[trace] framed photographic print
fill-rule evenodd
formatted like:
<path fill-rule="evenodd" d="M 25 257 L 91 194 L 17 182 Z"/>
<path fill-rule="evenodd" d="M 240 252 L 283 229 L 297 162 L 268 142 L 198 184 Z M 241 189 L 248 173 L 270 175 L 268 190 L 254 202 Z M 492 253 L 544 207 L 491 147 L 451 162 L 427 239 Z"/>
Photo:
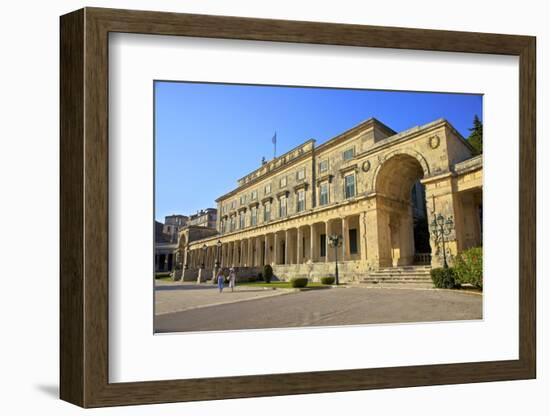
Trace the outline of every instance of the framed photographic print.
<path fill-rule="evenodd" d="M 61 16 L 61 399 L 85 407 L 93 407 L 524 379 L 536 377 L 535 288 L 535 37 L 90 8 Z"/>

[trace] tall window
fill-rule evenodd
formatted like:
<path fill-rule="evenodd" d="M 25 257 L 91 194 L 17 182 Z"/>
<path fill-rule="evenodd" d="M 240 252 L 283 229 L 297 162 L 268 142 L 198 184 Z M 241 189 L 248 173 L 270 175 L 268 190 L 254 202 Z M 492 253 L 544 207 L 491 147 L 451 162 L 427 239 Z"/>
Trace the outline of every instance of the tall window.
<path fill-rule="evenodd" d="M 355 229 L 349 229 L 348 233 L 349 235 L 349 246 L 350 254 L 357 254 L 357 230 Z"/>
<path fill-rule="evenodd" d="M 231 231 L 235 231 L 236 225 L 235 216 L 232 216 L 231 218 L 231 222 L 230 229 Z"/>
<path fill-rule="evenodd" d="M 267 184 L 264 188 L 264 193 L 265 195 L 269 195 L 271 192 L 271 184 Z"/>
<path fill-rule="evenodd" d="M 345 198 L 350 198 L 355 196 L 355 174 L 352 174 L 345 176 Z"/>
<path fill-rule="evenodd" d="M 245 228 L 245 212 L 243 211 L 241 211 L 239 215 L 239 228 L 241 229 Z"/>
<path fill-rule="evenodd" d="M 325 205 L 329 203 L 329 196 L 328 191 L 329 185 L 328 187 L 328 182 L 324 182 L 320 184 L 320 197 L 319 201 L 320 205 Z"/>
<path fill-rule="evenodd" d="M 354 156 L 354 147 L 347 149 L 343 152 L 343 160 L 346 161 L 351 160 Z"/>
<path fill-rule="evenodd" d="M 257 224 L 257 207 L 252 207 L 251 210 L 251 226 L 256 226 Z"/>
<path fill-rule="evenodd" d="M 301 168 L 303 169 L 298 170 L 296 174 L 296 178 L 299 182 L 300 181 L 305 179 L 305 168 Z"/>
<path fill-rule="evenodd" d="M 279 187 L 282 188 L 286 187 L 287 185 L 287 180 L 286 176 L 284 177 L 282 177 L 279 182 Z"/>
<path fill-rule="evenodd" d="M 264 205 L 264 222 L 266 222 L 270 221 L 271 204 L 272 203 L 268 202 Z"/>
<path fill-rule="evenodd" d="M 303 190 L 299 190 L 297 194 L 297 206 L 296 211 L 299 212 L 305 210 L 305 191 L 302 189 Z"/>
<path fill-rule="evenodd" d="M 285 217 L 287 214 L 287 200 L 286 196 L 282 196 L 279 201 L 279 217 Z"/>
<path fill-rule="evenodd" d="M 326 255 L 326 234 L 320 234 L 320 257 L 325 257 Z"/>
<path fill-rule="evenodd" d="M 319 163 L 319 173 L 323 173 L 327 171 L 328 171 L 328 159 L 326 160 L 324 160 Z"/>
<path fill-rule="evenodd" d="M 242 195 L 240 198 L 240 204 L 242 205 L 246 203 L 246 195 Z"/>
<path fill-rule="evenodd" d="M 251 200 L 256 200 L 257 198 L 257 191 L 255 190 L 251 192 Z"/>

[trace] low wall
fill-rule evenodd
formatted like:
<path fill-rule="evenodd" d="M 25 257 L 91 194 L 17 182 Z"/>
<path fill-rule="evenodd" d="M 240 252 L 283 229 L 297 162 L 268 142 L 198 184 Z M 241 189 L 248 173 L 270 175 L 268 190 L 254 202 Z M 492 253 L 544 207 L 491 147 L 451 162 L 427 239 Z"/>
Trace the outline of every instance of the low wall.
<path fill-rule="evenodd" d="M 236 277 L 237 282 L 242 281 L 248 281 L 252 277 L 258 277 L 258 274 L 262 272 L 263 267 L 235 267 Z M 190 268 L 183 271 L 183 281 L 197 281 L 199 272 L 200 269 Z M 215 269 L 203 269 L 201 272 L 201 283 L 215 278 Z M 181 272 L 176 276 L 175 280 L 182 280 L 182 274 Z"/>
<path fill-rule="evenodd" d="M 280 280 L 286 281 L 296 277 L 303 277 L 307 278 L 311 281 L 317 282 L 323 277 L 335 277 L 335 262 L 321 263 L 311 263 L 287 265 L 274 265 L 273 268 L 274 275 Z M 364 269 L 359 261 L 338 262 L 339 276 L 340 282 L 348 282 L 359 281 L 369 274 Z"/>
<path fill-rule="evenodd" d="M 310 263 L 287 265 L 273 265 L 273 280 L 287 281 L 296 277 L 304 277 L 316 282 L 323 277 L 335 277 L 335 262 Z M 339 280 L 342 282 L 350 282 L 359 281 L 364 278 L 369 276 L 363 265 L 358 261 L 338 262 L 339 274 Z M 263 267 L 234 267 L 238 281 L 247 281 L 251 278 L 257 278 L 259 274 L 263 272 Z M 199 269 L 190 269 L 183 270 L 183 281 L 197 281 Z M 204 269 L 201 273 L 201 283 L 214 278 L 214 269 Z M 174 280 L 181 280 L 180 275 Z"/>

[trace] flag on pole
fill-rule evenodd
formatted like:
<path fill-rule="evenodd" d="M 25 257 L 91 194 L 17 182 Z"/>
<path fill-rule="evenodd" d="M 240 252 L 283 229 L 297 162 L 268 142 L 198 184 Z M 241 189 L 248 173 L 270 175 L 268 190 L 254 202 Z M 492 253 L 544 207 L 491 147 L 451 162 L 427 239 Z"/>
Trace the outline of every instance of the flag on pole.
<path fill-rule="evenodd" d="M 272 138 L 272 142 L 274 146 L 274 159 L 276 156 L 276 147 L 277 137 L 277 133 L 275 132 Z"/>

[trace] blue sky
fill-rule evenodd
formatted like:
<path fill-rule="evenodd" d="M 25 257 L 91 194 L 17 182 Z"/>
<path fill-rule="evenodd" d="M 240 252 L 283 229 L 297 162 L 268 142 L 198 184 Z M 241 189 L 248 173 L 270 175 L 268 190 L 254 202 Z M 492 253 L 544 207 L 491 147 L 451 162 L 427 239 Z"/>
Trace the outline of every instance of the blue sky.
<path fill-rule="evenodd" d="M 277 132 L 277 156 L 311 138 L 316 139 L 317 145 L 371 117 L 375 117 L 397 132 L 445 117 L 463 136 L 467 137 L 475 114 L 482 118 L 482 95 L 475 95 L 293 87 L 192 83 L 155 81 L 155 218 L 162 222 L 165 215 L 176 213 L 189 215 L 202 208 L 215 207 L 215 198 L 235 188 L 238 179 L 260 166 L 263 155 L 269 160 L 273 157 L 272 136 Z"/>

